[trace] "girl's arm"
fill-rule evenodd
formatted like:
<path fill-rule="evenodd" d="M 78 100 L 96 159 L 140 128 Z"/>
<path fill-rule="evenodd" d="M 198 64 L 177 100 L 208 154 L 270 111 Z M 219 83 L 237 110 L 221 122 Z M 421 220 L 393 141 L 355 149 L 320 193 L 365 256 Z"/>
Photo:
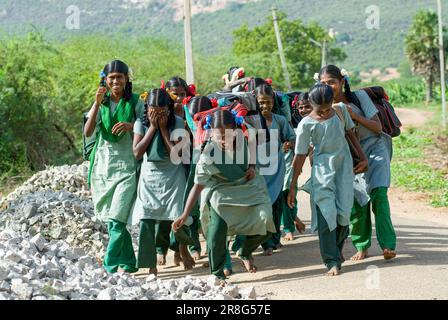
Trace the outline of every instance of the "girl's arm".
<path fill-rule="evenodd" d="M 293 167 L 293 175 L 287 200 L 288 206 L 291 208 L 293 208 L 295 204 L 296 199 L 296 188 L 298 180 L 298 178 L 302 172 L 302 169 L 306 159 L 307 155 L 295 155 L 292 165 Z"/>
<path fill-rule="evenodd" d="M 145 153 L 154 137 L 157 130 L 153 125 L 150 125 L 150 129 L 146 132 L 145 136 L 141 136 L 140 134 L 134 133 L 133 148 L 134 155 L 137 160 L 141 160 L 144 154 Z"/>
<path fill-rule="evenodd" d="M 91 109 L 89 113 L 89 117 L 86 123 L 84 130 L 84 134 L 87 138 L 88 137 L 92 136 L 96 126 L 96 120 L 98 112 L 104 98 L 105 93 L 106 95 L 107 89 L 104 87 L 99 87 L 96 94 L 95 102 Z"/>
<path fill-rule="evenodd" d="M 358 164 L 354 169 L 355 174 L 366 172 L 368 169 L 368 160 L 365 154 L 362 149 L 358 139 L 352 130 L 347 130 L 349 131 L 346 131 L 347 136 L 351 141 L 356 150 L 359 155 L 361 160 Z"/>
<path fill-rule="evenodd" d="M 382 133 L 382 125 L 378 115 L 375 115 L 372 119 L 368 119 L 362 116 L 357 114 L 352 110 L 350 106 L 348 106 L 347 109 L 353 121 L 357 122 L 361 125 L 365 127 L 373 132 L 378 135 Z"/>
<path fill-rule="evenodd" d="M 184 210 L 180 218 L 179 218 L 173 222 L 172 227 L 174 231 L 175 232 L 181 228 L 184 224 L 189 216 L 191 211 L 199 198 L 199 197 L 205 186 L 197 184 L 195 184 L 191 190 L 188 197 Z"/>

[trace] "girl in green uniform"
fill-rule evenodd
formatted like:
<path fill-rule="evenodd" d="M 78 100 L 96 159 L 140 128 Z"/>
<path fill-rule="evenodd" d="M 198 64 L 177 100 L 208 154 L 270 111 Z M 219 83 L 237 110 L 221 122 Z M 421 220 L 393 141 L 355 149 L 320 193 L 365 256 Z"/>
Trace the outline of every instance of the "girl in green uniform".
<path fill-rule="evenodd" d="M 191 160 L 187 182 L 187 187 L 185 191 L 184 204 L 186 203 L 190 191 L 194 184 L 194 180 L 196 165 L 199 160 L 202 144 L 201 137 L 196 136 L 197 134 L 197 128 L 200 124 L 193 120 L 196 114 L 209 110 L 216 107 L 210 99 L 204 96 L 198 96 L 196 97 L 184 99 L 184 113 L 186 117 L 187 127 L 190 133 L 190 141 L 192 146 L 191 151 Z M 199 238 L 200 218 L 199 206 L 197 203 L 193 209 L 191 215 L 193 220 L 189 228 L 190 235 L 194 243 L 194 244 L 188 247 L 194 260 L 201 260 L 201 246 Z"/>
<path fill-rule="evenodd" d="M 312 232 L 318 231 L 321 255 L 328 270 L 327 275 L 334 276 L 339 274 L 344 258 L 342 254 L 344 242 L 348 235 L 350 214 L 353 201 L 353 182 L 354 176 L 353 161 L 345 135 L 348 134 L 362 157 L 362 161 L 355 167 L 355 173 L 364 170 L 367 165 L 367 160 L 361 149 L 359 143 L 351 130 L 354 126 L 345 105 L 339 106 L 344 116 L 344 124 L 332 108 L 333 100 L 333 92 L 330 86 L 318 84 L 310 90 L 309 100 L 314 109 L 309 116 L 302 120 L 297 128 L 297 138 L 293 163 L 294 169 L 293 176 L 288 197 L 288 204 L 291 209 L 295 205 L 297 181 L 301 172 L 311 144 L 314 148 L 311 182 Z"/>
<path fill-rule="evenodd" d="M 183 205 L 182 200 L 186 185 L 186 177 L 184 165 L 173 163 L 172 158 L 174 154 L 180 155 L 175 148 L 177 143 L 184 139 L 186 134 L 183 119 L 174 115 L 174 102 L 165 89 L 154 89 L 148 94 L 145 102 L 146 106 L 146 121 L 136 120 L 134 127 L 134 138 L 133 147 L 135 158 L 139 160 L 143 158 L 134 211 L 132 217 L 132 224 L 140 224 L 140 230 L 137 266 L 141 268 L 149 268 L 150 273 L 157 274 L 156 240 L 156 224 L 169 224 L 180 216 Z M 185 245 L 179 245 L 180 254 L 186 269 L 191 269 L 194 264 Z M 182 255 L 186 251 L 188 256 Z"/>
<path fill-rule="evenodd" d="M 333 65 L 329 65 L 322 69 L 319 75 L 320 82 L 330 85 L 333 89 L 336 102 L 343 102 L 349 106 L 348 110 L 353 121 L 357 124 L 356 129 L 361 146 L 369 161 L 369 170 L 355 178 L 355 200 L 351 217 L 351 239 L 358 252 L 353 256 L 351 260 L 362 260 L 366 258 L 371 244 L 372 229 L 371 214 L 375 214 L 375 222 L 377 239 L 382 250 L 384 259 L 388 260 L 396 257 L 396 234 L 392 223 L 389 202 L 387 193 L 390 186 L 391 176 L 390 164 L 392 156 L 392 144 L 391 137 L 382 132 L 382 126 L 378 115 L 378 111 L 366 92 L 362 90 L 351 92 L 347 72 Z"/>
<path fill-rule="evenodd" d="M 135 199 L 137 187 L 137 164 L 132 151 L 132 133 L 134 122 L 138 116 L 143 113 L 143 105 L 136 94 L 132 94 L 132 86 L 128 66 L 123 62 L 116 60 L 106 65 L 103 71 L 107 87 L 101 86 L 96 93 L 96 101 L 89 112 L 84 133 L 87 138 L 97 131 L 96 143 L 90 157 L 89 183 L 91 187 L 95 213 L 103 222 L 107 223 L 109 235 L 109 242 L 103 262 L 104 267 L 108 272 L 113 273 L 122 270 L 126 272 L 133 272 L 137 271 L 131 236 L 126 227 Z"/>
<path fill-rule="evenodd" d="M 179 251 L 179 244 L 171 230 L 171 223 L 162 222 L 156 226 L 156 240 L 158 259 L 158 265 L 166 265 L 166 257 L 169 248 L 174 252 L 174 265 L 179 266 L 182 261 L 181 255 Z M 196 89 L 194 85 L 188 85 L 186 81 L 177 76 L 169 79 L 167 83 L 162 85 L 165 88 L 174 102 L 174 114 L 179 117 L 185 120 L 186 115 L 184 111 L 183 102 L 184 98 L 190 98 L 190 99 L 196 95 Z M 186 257 L 187 261 L 186 263 L 190 265 L 191 257 Z M 187 175 L 189 171 L 189 166 L 185 164 L 186 169 L 185 171 Z M 187 252 L 183 252 L 183 256 L 187 256 Z"/>
<path fill-rule="evenodd" d="M 242 142 L 234 138 L 238 125 L 242 123 L 242 118 L 237 116 L 226 110 L 218 110 L 207 118 L 207 128 L 213 129 L 211 140 L 206 143 L 196 168 L 195 183 L 190 193 L 182 216 L 173 223 L 173 229 L 178 230 L 185 222 L 199 197 L 201 201 L 201 221 L 206 238 L 211 273 L 221 279 L 225 279 L 224 268 L 226 257 L 227 235 L 243 234 L 247 236 L 239 252 L 239 256 L 248 272 L 256 272 L 252 252 L 276 230 L 273 221 L 268 191 L 262 177 L 257 173 L 254 165 L 249 165 L 248 146 L 244 138 Z"/>

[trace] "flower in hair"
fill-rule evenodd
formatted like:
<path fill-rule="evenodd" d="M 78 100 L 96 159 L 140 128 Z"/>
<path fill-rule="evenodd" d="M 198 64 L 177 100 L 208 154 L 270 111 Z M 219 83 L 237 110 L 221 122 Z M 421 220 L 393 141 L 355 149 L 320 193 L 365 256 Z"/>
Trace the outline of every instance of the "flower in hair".
<path fill-rule="evenodd" d="M 218 101 L 216 98 L 212 98 L 214 99 L 211 99 L 211 104 L 212 108 L 217 108 L 219 106 Z"/>
<path fill-rule="evenodd" d="M 206 116 L 206 124 L 204 125 L 204 129 L 209 130 L 211 129 L 212 117 L 210 114 Z"/>
<path fill-rule="evenodd" d="M 244 122 L 244 118 L 242 116 L 238 116 L 237 112 L 234 110 L 232 110 L 231 113 L 233 114 L 235 121 L 235 123 L 239 126 L 241 126 Z"/>
<path fill-rule="evenodd" d="M 165 89 L 166 91 L 169 95 L 173 101 L 177 101 L 178 98 L 179 97 L 168 89 Z"/>
<path fill-rule="evenodd" d="M 103 78 L 107 76 L 106 72 L 103 70 L 100 72 L 100 77 Z"/>
<path fill-rule="evenodd" d="M 165 89 L 166 87 L 165 82 L 162 78 L 161 83 L 160 89 L 161 87 L 161 89 Z"/>
<path fill-rule="evenodd" d="M 184 97 L 182 104 L 185 106 L 189 104 L 192 99 L 192 97 L 190 96 L 185 98 Z"/>
<path fill-rule="evenodd" d="M 270 78 L 266 78 L 268 79 L 265 79 L 265 82 L 270 86 L 272 86 L 273 82 L 274 81 Z"/>
<path fill-rule="evenodd" d="M 227 105 L 228 104 L 228 100 L 225 98 L 221 98 L 216 102 L 218 102 L 218 106 L 221 107 L 223 107 Z"/>
<path fill-rule="evenodd" d="M 319 77 L 319 73 L 315 73 L 313 77 L 313 78 L 315 81 L 319 81 L 320 80 Z"/>
<path fill-rule="evenodd" d="M 196 94 L 196 86 L 194 84 L 190 84 L 189 86 L 188 84 L 188 89 L 189 93 L 193 96 L 196 96 L 197 92 Z"/>
<path fill-rule="evenodd" d="M 143 92 L 140 96 L 140 98 L 142 101 L 146 101 L 149 95 L 149 93 L 145 91 L 146 92 Z"/>

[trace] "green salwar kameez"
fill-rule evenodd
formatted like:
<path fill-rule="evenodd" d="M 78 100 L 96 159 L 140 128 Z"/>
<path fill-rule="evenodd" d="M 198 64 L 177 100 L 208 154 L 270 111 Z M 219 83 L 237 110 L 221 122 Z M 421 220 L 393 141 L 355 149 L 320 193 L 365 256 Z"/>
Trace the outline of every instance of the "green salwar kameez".
<path fill-rule="evenodd" d="M 90 158 L 89 181 L 91 188 L 95 215 L 108 225 L 109 241 L 103 263 L 105 269 L 109 272 L 114 273 L 120 268 L 129 272 L 136 272 L 136 261 L 132 244 L 132 239 L 126 227 L 135 200 L 137 187 L 137 176 L 138 164 L 133 155 L 131 133 L 126 132 L 118 136 L 112 135 L 111 130 L 114 125 L 119 122 L 132 122 L 143 112 L 143 105 L 137 95 L 133 95 L 130 101 L 121 100 L 118 104 L 107 98 L 105 104 L 101 105 L 96 120 L 96 129 L 98 133 L 96 143 Z"/>
<path fill-rule="evenodd" d="M 267 188 L 263 178 L 257 173 L 253 180 L 247 181 L 245 175 L 248 168 L 247 146 L 244 146 L 246 153 L 244 164 L 234 164 L 227 152 L 223 152 L 216 144 L 210 142 L 205 149 L 196 168 L 195 183 L 205 187 L 201 195 L 201 223 L 204 229 L 209 257 L 211 273 L 222 279 L 226 278 L 223 272 L 227 258 L 227 236 L 232 236 L 238 234 L 245 234 L 246 238 L 239 251 L 241 259 L 250 259 L 253 251 L 276 231 L 272 216 L 272 209 Z M 215 164 L 209 152 L 222 152 L 224 164 Z"/>
<path fill-rule="evenodd" d="M 367 195 L 367 200 L 355 198 L 354 204 L 350 221 L 351 223 L 351 238 L 354 245 L 358 251 L 364 251 L 370 248 L 372 232 L 371 211 L 375 216 L 375 220 L 377 240 L 382 250 L 387 249 L 392 250 L 396 250 L 396 234 L 392 223 L 389 203 L 387 192 L 390 185 L 391 175 L 390 164 L 392 156 L 392 146 L 391 137 L 383 133 L 378 135 L 367 128 L 360 125 L 357 128 L 361 146 L 369 161 L 369 168 L 368 172 L 357 176 L 355 182 L 355 190 L 360 190 Z M 352 103 L 351 107 L 354 112 L 368 119 L 372 119 L 378 114 L 378 110 L 365 92 L 361 90 L 355 92 L 361 104 L 361 109 Z"/>

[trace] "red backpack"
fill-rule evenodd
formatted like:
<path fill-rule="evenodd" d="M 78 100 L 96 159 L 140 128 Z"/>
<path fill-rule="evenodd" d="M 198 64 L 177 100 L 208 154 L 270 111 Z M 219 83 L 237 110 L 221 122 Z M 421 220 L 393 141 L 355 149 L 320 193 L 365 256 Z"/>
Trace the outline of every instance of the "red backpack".
<path fill-rule="evenodd" d="M 397 137 L 401 134 L 401 130 L 402 124 L 395 112 L 394 107 L 390 104 L 389 99 L 384 89 L 378 85 L 374 87 L 369 87 L 361 89 L 367 93 L 377 109 L 379 113 L 379 118 L 382 124 L 383 132 L 393 137 Z"/>

